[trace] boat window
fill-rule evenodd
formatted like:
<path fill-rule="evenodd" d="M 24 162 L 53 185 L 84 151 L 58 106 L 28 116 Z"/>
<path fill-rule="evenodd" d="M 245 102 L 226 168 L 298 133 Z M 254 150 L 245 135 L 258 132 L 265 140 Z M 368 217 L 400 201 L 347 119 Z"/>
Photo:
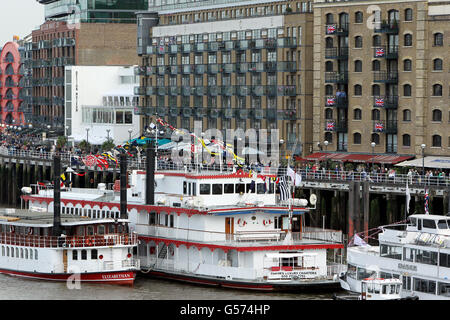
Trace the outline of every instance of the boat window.
<path fill-rule="evenodd" d="M 187 183 L 185 180 L 183 183 L 183 194 L 187 194 Z"/>
<path fill-rule="evenodd" d="M 373 293 L 373 283 L 369 283 L 367 284 L 368 292 L 369 293 Z"/>
<path fill-rule="evenodd" d="M 169 227 L 174 227 L 174 215 L 170 215 L 169 218 Z"/>
<path fill-rule="evenodd" d="M 437 252 L 429 251 L 424 250 L 416 249 L 416 257 L 415 262 L 420 263 L 433 265 L 437 265 Z"/>
<path fill-rule="evenodd" d="M 6 247 L 2 246 L 2 256 L 5 256 L 5 248 Z"/>
<path fill-rule="evenodd" d="M 212 194 L 216 195 L 220 195 L 223 194 L 222 189 L 223 189 L 223 185 L 221 184 L 213 184 L 212 187 Z"/>
<path fill-rule="evenodd" d="M 30 249 L 30 259 L 33 259 L 33 251 L 34 250 Z"/>
<path fill-rule="evenodd" d="M 357 280 L 361 280 L 367 278 L 371 276 L 373 272 L 364 268 L 357 267 Z"/>
<path fill-rule="evenodd" d="M 70 211 L 73 216 L 74 213 L 74 208 L 73 207 L 69 208 L 72 209 Z"/>
<path fill-rule="evenodd" d="M 439 220 L 437 224 L 439 230 L 440 229 L 448 229 L 447 220 Z"/>
<path fill-rule="evenodd" d="M 109 225 L 109 229 L 108 233 L 111 233 L 109 234 L 115 233 L 115 229 L 113 224 L 111 224 Z"/>
<path fill-rule="evenodd" d="M 234 184 L 224 184 L 224 194 L 233 194 L 234 192 Z"/>
<path fill-rule="evenodd" d="M 235 187 L 236 193 L 244 193 L 245 191 L 245 184 L 241 183 L 237 184 L 236 185 L 236 189 Z"/>
<path fill-rule="evenodd" d="M 14 257 L 14 248 L 11 248 L 11 257 Z"/>
<path fill-rule="evenodd" d="M 271 194 L 275 193 L 275 187 L 274 189 L 275 184 L 271 182 L 269 184 L 269 193 Z"/>
<path fill-rule="evenodd" d="M 81 250 L 81 260 L 87 260 L 87 250 Z"/>
<path fill-rule="evenodd" d="M 78 251 L 77 250 L 73 250 L 72 253 L 72 260 L 78 260 Z"/>
<path fill-rule="evenodd" d="M 398 246 L 394 246 L 382 244 L 380 247 L 380 256 L 382 257 L 396 259 L 402 259 L 402 247 Z"/>
<path fill-rule="evenodd" d="M 16 258 L 19 258 L 19 248 L 16 248 Z"/>
<path fill-rule="evenodd" d="M 87 229 L 87 235 L 91 236 L 94 235 L 94 227 L 92 226 L 88 226 Z"/>
<path fill-rule="evenodd" d="M 24 257 L 23 247 L 22 249 L 21 247 L 20 252 L 20 258 L 23 259 Z"/>
<path fill-rule="evenodd" d="M 390 285 L 390 294 L 395 294 L 395 291 L 396 285 Z"/>
<path fill-rule="evenodd" d="M 91 259 L 95 260 L 96 258 L 97 260 L 98 253 L 97 249 L 92 249 L 91 252 Z"/>
<path fill-rule="evenodd" d="M 190 182 L 188 185 L 188 194 L 191 195 L 192 195 L 192 186 Z"/>
<path fill-rule="evenodd" d="M 417 222 L 416 218 L 411 218 L 410 216 L 409 221 L 412 226 L 416 226 L 416 220 Z"/>
<path fill-rule="evenodd" d="M 119 233 L 123 233 L 124 232 L 124 228 L 123 225 L 119 224 L 117 228 L 117 232 Z"/>
<path fill-rule="evenodd" d="M 400 287 L 402 287 L 398 284 L 397 286 L 396 284 L 396 294 L 399 294 L 400 292 Z"/>
<path fill-rule="evenodd" d="M 266 187 L 265 183 L 258 183 L 257 186 L 257 194 L 265 194 L 266 191 Z"/>
<path fill-rule="evenodd" d="M 211 185 L 209 184 L 200 184 L 200 195 L 207 195 L 211 194 Z"/>
<path fill-rule="evenodd" d="M 35 255 L 35 260 L 38 260 L 38 251 L 39 250 L 35 249 L 35 253 L 34 257 Z"/>
<path fill-rule="evenodd" d="M 195 196 L 196 196 L 196 183 L 195 182 L 191 185 L 193 185 L 193 191 L 192 195 Z"/>
<path fill-rule="evenodd" d="M 418 219 L 417 222 L 417 229 L 420 230 L 422 229 L 422 219 Z"/>
<path fill-rule="evenodd" d="M 10 248 L 8 247 L 6 247 L 6 254 L 9 258 L 10 252 Z"/>
<path fill-rule="evenodd" d="M 356 279 L 357 269 L 358 268 L 354 265 L 350 264 L 348 264 L 347 276 L 351 278 Z"/>
<path fill-rule="evenodd" d="M 426 228 L 430 228 L 434 229 L 436 228 L 435 221 L 433 220 L 427 219 L 423 219 L 422 225 Z"/>
<path fill-rule="evenodd" d="M 413 290 L 416 291 L 433 294 L 437 293 L 436 292 L 436 282 L 434 281 L 417 278 L 414 278 L 413 281 Z"/>
<path fill-rule="evenodd" d="M 380 292 L 380 284 L 374 284 L 374 292 L 375 294 L 379 294 Z"/>
<path fill-rule="evenodd" d="M 450 283 L 445 283 L 439 282 L 438 285 L 438 295 L 447 296 L 445 297 L 450 297 Z"/>
<path fill-rule="evenodd" d="M 25 249 L 24 252 L 24 258 L 27 259 L 28 259 L 28 249 Z"/>
<path fill-rule="evenodd" d="M 403 258 L 404 261 L 414 261 L 414 255 L 415 249 L 409 248 L 404 248 L 403 251 L 404 251 Z"/>
<path fill-rule="evenodd" d="M 103 225 L 99 225 L 97 228 L 97 233 L 99 234 L 103 234 L 101 235 L 105 234 L 105 226 Z"/>
<path fill-rule="evenodd" d="M 387 294 L 387 287 L 389 286 L 385 285 L 382 285 L 382 294 Z"/>

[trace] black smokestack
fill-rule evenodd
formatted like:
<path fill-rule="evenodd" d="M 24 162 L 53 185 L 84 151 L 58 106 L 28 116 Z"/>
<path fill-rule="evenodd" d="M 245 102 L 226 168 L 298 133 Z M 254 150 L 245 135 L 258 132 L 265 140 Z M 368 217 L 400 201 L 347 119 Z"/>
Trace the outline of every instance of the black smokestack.
<path fill-rule="evenodd" d="M 128 215 L 127 214 L 127 157 L 125 154 L 121 154 L 120 157 L 120 218 L 123 219 L 127 219 Z"/>
<path fill-rule="evenodd" d="M 146 204 L 150 205 L 154 205 L 155 186 L 154 182 L 155 164 L 155 153 L 154 144 L 152 143 L 146 150 L 146 160 L 147 158 L 146 165 Z"/>
<path fill-rule="evenodd" d="M 53 232 L 53 236 L 59 236 L 61 233 L 61 189 L 60 185 L 61 181 L 61 161 L 60 156 L 55 155 L 54 158 L 54 211 Z"/>

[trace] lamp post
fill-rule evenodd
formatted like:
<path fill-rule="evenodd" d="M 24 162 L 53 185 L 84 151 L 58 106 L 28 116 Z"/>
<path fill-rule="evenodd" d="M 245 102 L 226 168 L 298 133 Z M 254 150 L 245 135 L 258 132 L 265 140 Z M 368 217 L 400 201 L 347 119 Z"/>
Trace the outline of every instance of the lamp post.
<path fill-rule="evenodd" d="M 87 145 L 89 143 L 88 140 L 88 133 L 90 129 L 91 128 L 86 128 L 86 132 L 87 136 L 86 134 L 86 139 Z"/>
<path fill-rule="evenodd" d="M 131 135 L 133 130 L 130 128 L 129 130 L 128 128 L 129 138 L 129 142 L 131 139 Z"/>
<path fill-rule="evenodd" d="M 325 166 L 326 168 L 324 169 L 328 169 L 328 158 L 327 151 L 327 147 L 329 143 L 326 139 L 323 144 L 324 144 L 325 148 L 326 158 Z"/>
<path fill-rule="evenodd" d="M 425 144 L 421 144 L 422 154 L 422 175 L 424 180 L 425 175 L 424 168 L 424 150 L 426 146 Z"/>
<path fill-rule="evenodd" d="M 110 129 L 106 129 L 107 133 L 107 140 L 109 143 L 110 137 Z"/>
<path fill-rule="evenodd" d="M 371 143 L 372 151 L 372 172 L 374 172 L 374 149 L 376 145 L 376 143 L 374 142 Z"/>

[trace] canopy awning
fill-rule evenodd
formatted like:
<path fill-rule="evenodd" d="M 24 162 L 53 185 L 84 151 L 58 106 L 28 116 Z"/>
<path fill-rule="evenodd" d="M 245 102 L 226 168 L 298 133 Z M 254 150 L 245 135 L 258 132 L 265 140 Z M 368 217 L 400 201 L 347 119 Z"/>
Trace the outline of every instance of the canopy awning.
<path fill-rule="evenodd" d="M 310 253 L 300 252 L 298 253 L 266 253 L 265 256 L 269 258 L 290 258 L 306 256 L 317 256 L 317 253 Z"/>
<path fill-rule="evenodd" d="M 332 153 L 318 152 L 304 157 L 303 156 L 302 160 L 313 161 L 324 161 L 328 160 L 333 161 L 349 162 L 364 163 L 369 163 L 390 164 L 394 164 L 413 158 L 413 156 L 389 155 L 382 155 L 362 154 L 336 153 Z"/>
<path fill-rule="evenodd" d="M 130 143 L 128 144 L 133 144 L 135 142 L 139 145 L 144 145 L 154 140 L 153 138 L 145 137 L 139 137 L 141 138 L 137 138 L 127 141 Z M 168 139 L 158 139 L 158 147 L 166 144 L 170 142 L 170 140 Z"/>
<path fill-rule="evenodd" d="M 404 161 L 400 163 L 396 164 L 396 166 L 405 167 L 422 167 L 422 165 L 427 168 L 446 169 L 450 169 L 450 157 L 449 157 L 427 156 L 423 158 L 420 158 L 408 161 Z"/>

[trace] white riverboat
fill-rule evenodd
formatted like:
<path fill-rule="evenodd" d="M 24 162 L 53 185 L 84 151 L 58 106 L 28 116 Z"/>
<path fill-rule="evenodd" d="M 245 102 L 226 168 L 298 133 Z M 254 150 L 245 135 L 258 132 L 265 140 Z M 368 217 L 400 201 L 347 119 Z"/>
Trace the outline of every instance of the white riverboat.
<path fill-rule="evenodd" d="M 0 209 L 0 273 L 14 276 L 41 280 L 123 284 L 132 286 L 139 268 L 139 261 L 133 258 L 133 251 L 137 246 L 137 235 L 129 233 L 127 229 L 127 220 L 120 219 L 102 218 L 98 219 L 66 214 L 61 215 L 60 236 L 52 236 L 54 224 L 54 215 L 46 210 Z"/>
<path fill-rule="evenodd" d="M 127 191 L 127 209 L 131 229 L 138 234 L 139 241 L 138 252 L 142 274 L 200 284 L 244 289 L 267 290 L 293 290 L 339 288 L 338 276 L 347 267 L 341 263 L 344 247 L 341 231 L 306 227 L 304 216 L 310 209 L 306 199 L 290 199 L 290 203 L 280 202 L 276 193 L 275 175 L 262 172 L 250 174 L 240 170 L 235 172 L 172 170 L 160 170 L 151 175 L 155 182 L 152 205 L 147 199 L 146 190 L 150 176 L 143 171 L 133 170 L 129 176 Z M 119 189 L 99 184 L 97 189 L 75 188 L 61 192 L 61 207 L 62 213 L 101 219 L 118 217 L 120 209 Z M 51 210 L 53 205 L 52 190 L 33 188 L 34 192 L 22 197 L 30 207 L 47 208 Z"/>
<path fill-rule="evenodd" d="M 379 246 L 364 245 L 347 247 L 347 257 L 348 267 L 347 272 L 340 275 L 341 287 L 347 291 L 361 293 L 361 281 L 368 277 L 393 278 L 400 279 L 402 283 L 402 289 L 401 294 L 402 298 L 411 297 L 416 297 L 421 300 L 433 300 L 450 299 L 450 217 L 440 215 L 414 214 L 409 216 L 407 225 L 383 226 L 378 236 Z"/>

